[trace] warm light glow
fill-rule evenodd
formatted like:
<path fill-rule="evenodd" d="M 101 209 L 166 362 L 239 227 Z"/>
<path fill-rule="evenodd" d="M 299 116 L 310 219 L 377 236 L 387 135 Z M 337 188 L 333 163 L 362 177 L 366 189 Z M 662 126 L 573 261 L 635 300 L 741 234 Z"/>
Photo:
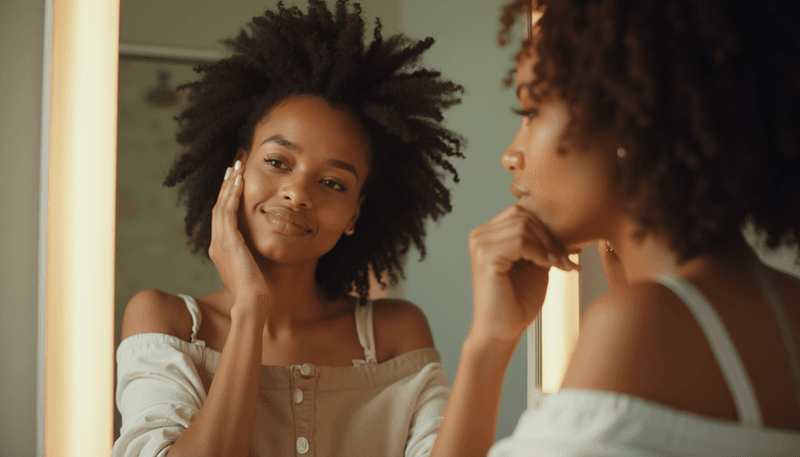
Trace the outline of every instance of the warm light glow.
<path fill-rule="evenodd" d="M 578 337 L 579 327 L 580 301 L 580 277 L 578 271 L 566 272 L 552 267 L 549 274 L 549 284 L 541 315 L 541 367 L 542 391 L 546 393 L 554 392 L 558 390 L 562 381 L 573 350 Z M 574 262 L 578 264 L 578 256 L 574 255 L 570 257 Z"/>
<path fill-rule="evenodd" d="M 536 25 L 543 15 L 543 10 L 541 9 L 537 9 L 539 10 L 533 10 L 531 13 L 531 23 L 534 28 Z"/>
<path fill-rule="evenodd" d="M 51 104 L 47 220 L 44 449 L 47 456 L 106 456 L 111 454 L 113 431 L 114 273 L 116 163 L 116 142 L 119 0 L 56 0 L 53 4 Z"/>

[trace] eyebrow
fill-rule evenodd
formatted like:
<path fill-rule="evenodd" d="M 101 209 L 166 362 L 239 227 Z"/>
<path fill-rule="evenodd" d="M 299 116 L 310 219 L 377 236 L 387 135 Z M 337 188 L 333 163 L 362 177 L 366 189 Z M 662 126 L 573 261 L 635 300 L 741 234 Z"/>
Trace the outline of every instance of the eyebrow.
<path fill-rule="evenodd" d="M 294 150 L 299 150 L 299 146 L 287 139 L 281 135 L 273 135 L 268 138 L 261 143 L 261 145 L 271 142 Z"/>
<path fill-rule="evenodd" d="M 298 152 L 300 151 L 300 147 L 283 136 L 281 135 L 272 135 L 261 143 L 262 145 L 271 142 Z M 351 164 L 347 162 L 331 158 L 329 158 L 324 161 L 328 165 L 351 172 L 355 176 L 358 182 L 359 177 L 355 167 Z"/>
<path fill-rule="evenodd" d="M 335 159 L 330 158 L 326 160 L 326 164 L 328 164 L 334 167 L 349 171 L 354 174 L 358 182 L 359 178 L 357 172 L 354 166 L 350 163 Z"/>

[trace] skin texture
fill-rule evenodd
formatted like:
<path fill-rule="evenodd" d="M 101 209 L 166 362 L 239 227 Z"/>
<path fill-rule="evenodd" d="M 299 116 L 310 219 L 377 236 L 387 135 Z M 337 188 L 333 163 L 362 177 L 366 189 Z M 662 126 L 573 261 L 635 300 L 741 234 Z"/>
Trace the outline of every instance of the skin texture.
<path fill-rule="evenodd" d="M 355 296 L 329 300 L 315 281 L 316 261 L 357 225 L 360 206 L 365 197 L 360 190 L 369 171 L 370 144 L 360 124 L 347 110 L 331 106 L 317 96 L 294 96 L 276 105 L 257 126 L 251 151 L 240 149 L 224 180 L 213 213 L 210 254 L 226 288 L 197 298 L 204 319 L 197 337 L 222 354 L 207 399 L 196 418 L 169 450 L 169 456 L 211 455 L 244 456 L 249 452 L 258 398 L 261 365 L 294 365 L 308 362 L 328 366 L 352 366 L 352 360 L 363 358 L 353 319 Z M 425 317 L 415 305 L 401 300 L 376 300 L 373 307 L 377 357 L 379 363 L 414 349 L 434 346 Z M 181 297 L 150 289 L 140 292 L 130 300 L 124 315 L 122 338 L 151 331 L 190 340 L 192 321 Z"/>
<path fill-rule="evenodd" d="M 554 236 L 567 246 L 579 246 L 592 239 L 592 231 L 610 229 L 608 215 L 620 213 L 613 199 L 613 188 L 610 180 L 613 164 L 611 157 L 602 150 L 606 145 L 600 142 L 587 150 L 580 150 L 570 141 L 564 138 L 569 122 L 569 115 L 566 104 L 554 93 L 542 94 L 534 93 L 529 84 L 533 79 L 533 62 L 529 57 L 519 66 L 516 90 L 522 115 L 522 122 L 517 134 L 501 158 L 504 168 L 515 175 L 510 190 L 519 200 L 516 204 L 528 212 L 534 214 L 547 226 Z M 605 222 L 604 227 L 595 227 L 598 222 Z"/>
<path fill-rule="evenodd" d="M 485 456 L 493 443 L 505 370 L 523 334 L 542 308 L 549 267 L 569 268 L 557 259 L 564 251 L 596 242 L 613 291 L 593 302 L 581 318 L 581 333 L 561 388 L 612 391 L 648 399 L 674 408 L 721 420 L 738 421 L 731 394 L 701 329 L 684 303 L 667 288 L 654 282 L 659 274 L 676 274 L 692 282 L 712 303 L 730 334 L 754 386 L 766 426 L 800 431 L 800 410 L 796 402 L 786 354 L 777 331 L 775 319 L 761 292 L 755 271 L 761 270 L 775 285 L 788 308 L 790 324 L 800 329 L 800 313 L 794 304 L 800 297 L 800 281 L 763 265 L 743 239 L 734 240 L 680 264 L 667 239 L 656 231 L 639 238 L 634 236 L 642 227 L 626 213 L 614 194 L 614 168 L 617 157 L 608 139 L 596 138 L 581 150 L 563 136 L 570 117 L 563 101 L 554 92 L 541 97 L 526 88 L 534 76 L 532 56 L 523 54 L 517 69 L 516 87 L 523 119 L 519 131 L 503 155 L 501 164 L 515 176 L 510 190 L 520 200 L 472 232 L 470 239 L 474 300 L 472 327 L 465 343 L 443 423 L 432 456 Z M 614 250 L 605 251 L 609 242 Z"/>

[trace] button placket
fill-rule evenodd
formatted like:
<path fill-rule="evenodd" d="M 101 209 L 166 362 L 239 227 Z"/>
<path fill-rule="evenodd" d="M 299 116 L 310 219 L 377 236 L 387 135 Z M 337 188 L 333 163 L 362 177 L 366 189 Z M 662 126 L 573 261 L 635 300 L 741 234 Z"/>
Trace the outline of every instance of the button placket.
<path fill-rule="evenodd" d="M 295 426 L 296 451 L 298 455 L 311 456 L 315 455 L 313 444 L 314 420 L 314 401 L 316 386 L 316 381 L 318 374 L 314 366 L 310 364 L 304 364 L 299 366 L 294 366 L 292 370 L 292 395 Z"/>

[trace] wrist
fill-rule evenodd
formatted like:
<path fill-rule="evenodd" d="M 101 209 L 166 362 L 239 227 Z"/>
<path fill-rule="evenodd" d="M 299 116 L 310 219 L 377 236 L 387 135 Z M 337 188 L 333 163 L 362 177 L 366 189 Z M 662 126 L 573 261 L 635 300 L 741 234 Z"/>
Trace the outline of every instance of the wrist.
<path fill-rule="evenodd" d="M 267 297 L 256 295 L 244 295 L 236 297 L 230 311 L 231 319 L 232 324 L 237 323 L 252 322 L 260 324 L 259 327 L 263 327 L 266 316 L 266 305 Z"/>
<path fill-rule="evenodd" d="M 474 323 L 470 328 L 465 343 L 469 343 L 472 348 L 481 348 L 486 350 L 501 351 L 511 348 L 516 348 L 522 338 L 526 332 L 526 328 L 516 332 L 509 332 L 500 334 L 496 331 L 485 329 Z"/>
<path fill-rule="evenodd" d="M 483 359 L 500 362 L 504 365 L 507 365 L 517 348 L 524 333 L 512 336 L 508 339 L 501 339 L 495 338 L 478 331 L 473 328 L 470 331 L 462 347 L 462 357 L 466 357 L 474 359 Z"/>

